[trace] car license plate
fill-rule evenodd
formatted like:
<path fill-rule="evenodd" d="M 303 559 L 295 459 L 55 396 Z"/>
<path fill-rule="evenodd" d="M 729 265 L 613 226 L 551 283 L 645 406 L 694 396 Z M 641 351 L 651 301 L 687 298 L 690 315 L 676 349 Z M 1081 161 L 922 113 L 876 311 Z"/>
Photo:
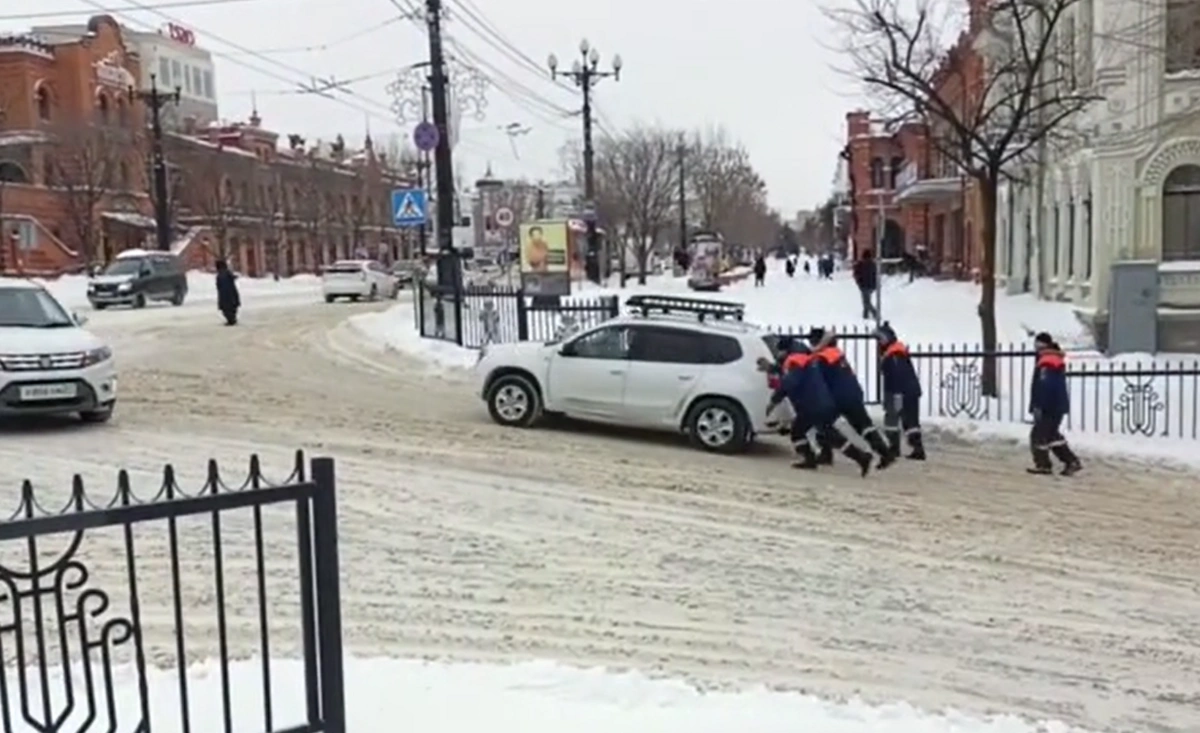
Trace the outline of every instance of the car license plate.
<path fill-rule="evenodd" d="M 36 401 L 48 401 L 64 399 L 74 399 L 78 393 L 77 385 L 72 383 L 61 383 L 59 384 L 45 384 L 24 386 L 20 388 L 19 394 L 21 401 L 29 402 Z"/>

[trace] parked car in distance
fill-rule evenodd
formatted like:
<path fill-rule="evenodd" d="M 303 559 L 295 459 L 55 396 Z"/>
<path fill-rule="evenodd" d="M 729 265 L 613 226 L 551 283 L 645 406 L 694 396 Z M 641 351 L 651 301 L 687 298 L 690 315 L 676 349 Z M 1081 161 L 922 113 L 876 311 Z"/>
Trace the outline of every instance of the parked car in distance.
<path fill-rule="evenodd" d="M 86 422 L 106 422 L 112 417 L 117 397 L 117 372 L 112 351 L 104 341 L 83 328 L 86 319 L 70 313 L 42 286 L 24 279 L 0 278 L 0 416 L 10 417 L 77 414 Z"/>
<path fill-rule="evenodd" d="M 483 349 L 476 367 L 480 395 L 495 423 L 517 427 L 531 427 L 543 414 L 560 414 L 579 419 L 623 425 L 682 431 L 702 450 L 724 453 L 743 452 L 758 434 L 777 432 L 787 412 L 765 413 L 775 381 L 758 367 L 759 359 L 775 360 L 762 329 L 740 321 L 740 304 L 672 297 L 632 296 L 626 304 L 637 310 L 557 341 L 496 344 Z"/>
<path fill-rule="evenodd" d="M 325 267 L 322 273 L 322 291 L 326 302 L 331 303 L 340 298 L 356 301 L 365 299 L 376 300 L 383 298 L 395 299 L 398 295 L 399 289 L 394 275 L 377 260 L 341 260 Z"/>
<path fill-rule="evenodd" d="M 87 296 L 90 304 L 98 311 L 114 305 L 126 305 L 142 309 L 149 301 L 166 301 L 175 306 L 182 306 L 188 293 L 188 286 L 186 268 L 183 259 L 173 253 L 133 249 L 122 252 L 99 274 L 89 278 Z"/>
<path fill-rule="evenodd" d="M 398 288 L 411 287 L 415 279 L 419 276 L 423 269 L 422 265 L 419 261 L 411 260 L 398 260 L 393 264 L 392 273 Z"/>

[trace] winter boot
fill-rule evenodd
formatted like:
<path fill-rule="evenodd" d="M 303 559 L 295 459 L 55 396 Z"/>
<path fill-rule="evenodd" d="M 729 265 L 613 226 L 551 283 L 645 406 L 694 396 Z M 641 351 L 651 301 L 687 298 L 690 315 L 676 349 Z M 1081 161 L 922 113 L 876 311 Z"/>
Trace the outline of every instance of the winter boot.
<path fill-rule="evenodd" d="M 887 432 L 887 440 L 890 453 L 894 456 L 899 457 L 901 450 L 901 433 L 897 430 L 889 430 Z"/>
<path fill-rule="evenodd" d="M 883 470 L 896 461 L 897 454 L 892 452 L 891 448 L 888 444 L 879 434 L 877 430 L 869 430 L 864 436 L 873 451 L 879 455 L 878 469 Z"/>
<path fill-rule="evenodd" d="M 818 458 L 809 444 L 805 443 L 794 447 L 798 458 L 791 464 L 793 468 L 810 470 L 814 470 L 818 468 L 820 464 Z"/>
<path fill-rule="evenodd" d="M 1053 475 L 1053 469 L 1048 450 L 1044 448 L 1039 448 L 1035 447 L 1031 449 L 1034 465 L 1026 469 L 1028 474 L 1039 475 Z"/>
<path fill-rule="evenodd" d="M 926 454 L 923 442 L 923 438 L 921 432 L 914 432 L 908 436 L 908 441 L 912 451 L 907 455 L 907 459 L 921 461 L 926 460 Z"/>
<path fill-rule="evenodd" d="M 1071 476 L 1083 469 L 1080 460 L 1070 447 L 1064 442 L 1054 446 L 1051 449 L 1055 457 L 1059 459 L 1064 465 L 1060 475 L 1067 476 Z"/>
<path fill-rule="evenodd" d="M 827 440 L 823 439 L 819 439 L 820 447 L 819 453 L 816 459 L 817 465 L 832 466 L 834 462 L 834 458 L 833 451 Z"/>
<path fill-rule="evenodd" d="M 843 449 L 844 454 L 858 465 L 862 476 L 866 477 L 870 471 L 872 460 L 871 454 L 863 450 L 853 443 L 849 443 Z"/>

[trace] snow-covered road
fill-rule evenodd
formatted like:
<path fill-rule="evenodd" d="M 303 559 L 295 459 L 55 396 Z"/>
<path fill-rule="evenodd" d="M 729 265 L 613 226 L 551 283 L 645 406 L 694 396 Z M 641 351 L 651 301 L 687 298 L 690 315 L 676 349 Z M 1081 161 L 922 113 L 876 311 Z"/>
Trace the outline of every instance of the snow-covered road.
<path fill-rule="evenodd" d="M 92 324 L 125 355 L 122 399 L 115 423 L 97 429 L 56 426 L 0 430 L 0 504 L 14 504 L 20 479 L 30 476 L 49 493 L 66 491 L 73 471 L 110 486 L 117 468 L 128 468 L 143 487 L 168 460 L 195 485 L 209 456 L 233 463 L 259 452 L 275 475 L 283 475 L 295 447 L 339 459 L 344 625 L 350 653 L 489 659 L 538 657 L 666 672 L 710 684 L 756 681 L 820 693 L 1058 718 L 1098 728 L 1184 731 L 1200 727 L 1200 509 L 1193 475 L 1108 459 L 1091 459 L 1086 474 L 1073 481 L 1027 477 L 1023 450 L 1005 442 L 971 444 L 935 434 L 929 465 L 902 465 L 864 481 L 845 467 L 815 475 L 792 471 L 784 445 L 769 441 L 752 455 L 732 458 L 702 455 L 671 436 L 629 435 L 601 428 L 506 430 L 492 425 L 468 383 L 368 347 L 343 319 L 381 306 L 312 305 L 251 309 L 240 328 L 223 328 L 209 309 L 97 314 Z M 151 658 L 163 663 L 172 654 L 170 618 L 152 604 L 143 610 Z M 233 602 L 232 646 L 249 655 L 257 638 L 254 604 Z M 226 545 L 230 583 L 251 579 L 250 533 L 233 533 Z M 273 611 L 275 651 L 294 649 L 294 598 L 283 592 Z M 189 615 L 191 652 L 200 657 L 215 648 L 215 618 L 198 611 Z M 98 536 L 84 547 L 92 565 L 118 571 L 116 553 Z M 141 572 L 165 572 L 160 543 L 145 539 Z M 202 576 L 187 598 L 199 610 L 211 595 L 211 576 Z M 293 538 L 281 520 L 268 539 L 275 551 L 288 553 Z M 197 552 L 208 546 L 196 527 Z"/>

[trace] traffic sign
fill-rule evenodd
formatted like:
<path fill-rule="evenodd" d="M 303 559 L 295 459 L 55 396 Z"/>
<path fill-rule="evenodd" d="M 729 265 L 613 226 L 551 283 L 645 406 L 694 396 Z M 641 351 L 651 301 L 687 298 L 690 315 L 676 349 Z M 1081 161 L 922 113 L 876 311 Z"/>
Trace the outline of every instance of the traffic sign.
<path fill-rule="evenodd" d="M 514 214 L 512 210 L 506 207 L 501 207 L 494 212 L 494 219 L 497 225 L 504 227 L 512 226 L 515 220 Z"/>
<path fill-rule="evenodd" d="M 427 222 L 428 209 L 427 192 L 422 189 L 394 189 L 392 193 L 392 208 L 393 222 L 395 226 L 405 227 L 420 226 Z"/>
<path fill-rule="evenodd" d="M 418 150 L 425 152 L 433 151 L 437 146 L 440 140 L 440 134 L 438 128 L 434 123 L 427 121 L 423 121 L 414 127 L 413 138 L 414 143 Z"/>

